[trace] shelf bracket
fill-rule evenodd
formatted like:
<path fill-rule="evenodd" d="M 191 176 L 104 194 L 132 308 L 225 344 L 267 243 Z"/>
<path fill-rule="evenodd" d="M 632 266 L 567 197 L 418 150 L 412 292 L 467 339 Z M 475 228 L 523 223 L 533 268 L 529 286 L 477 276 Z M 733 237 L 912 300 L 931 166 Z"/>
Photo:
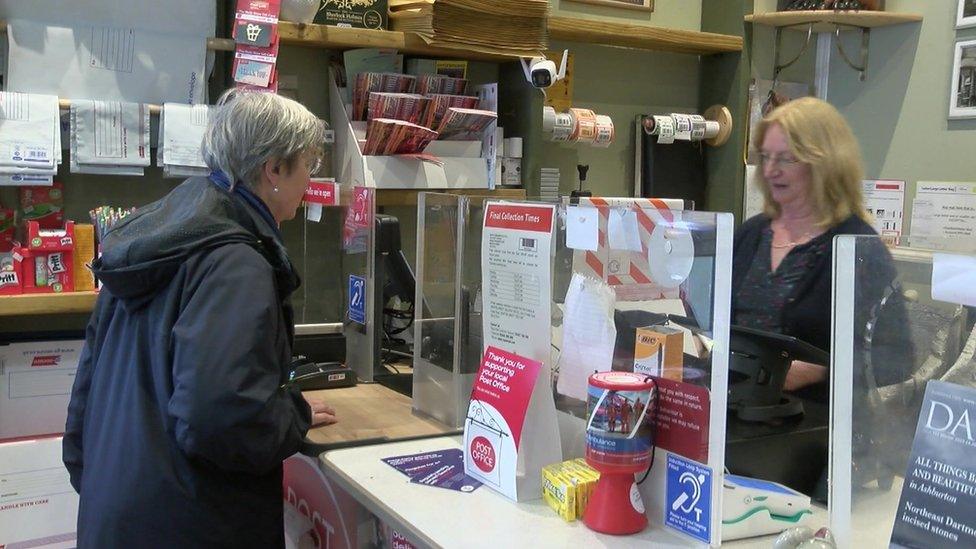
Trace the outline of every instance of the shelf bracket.
<path fill-rule="evenodd" d="M 780 62 L 780 56 L 782 48 L 782 30 L 790 26 L 776 27 L 775 31 L 774 54 L 774 75 L 773 79 L 774 85 L 778 81 L 778 77 L 781 71 L 797 62 L 805 52 L 809 46 L 813 32 L 813 23 L 807 24 L 807 34 L 805 42 L 798 53 L 790 61 L 783 63 Z M 790 25 L 794 27 L 799 25 Z"/>
<path fill-rule="evenodd" d="M 852 27 L 861 31 L 860 63 L 856 64 L 849 58 L 843 47 L 840 33 L 842 24 L 837 24 L 834 32 L 837 49 L 844 61 L 853 69 L 859 72 L 859 80 L 863 82 L 865 79 L 865 73 L 868 62 L 868 57 L 870 33 L 870 28 L 862 27 Z"/>

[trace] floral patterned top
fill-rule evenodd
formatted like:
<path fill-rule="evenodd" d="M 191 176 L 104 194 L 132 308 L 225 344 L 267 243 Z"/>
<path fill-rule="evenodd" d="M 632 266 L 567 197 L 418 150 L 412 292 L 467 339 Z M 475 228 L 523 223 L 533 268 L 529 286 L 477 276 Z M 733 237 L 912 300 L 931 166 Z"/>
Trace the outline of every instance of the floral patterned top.
<path fill-rule="evenodd" d="M 774 272 L 771 267 L 771 246 L 773 238 L 773 230 L 768 223 L 762 230 L 759 244 L 755 255 L 736 297 L 735 316 L 732 323 L 742 326 L 778 333 L 783 333 L 781 310 L 787 302 L 792 299 L 797 284 L 813 266 L 820 255 L 828 253 L 831 240 L 829 231 L 791 249 Z"/>

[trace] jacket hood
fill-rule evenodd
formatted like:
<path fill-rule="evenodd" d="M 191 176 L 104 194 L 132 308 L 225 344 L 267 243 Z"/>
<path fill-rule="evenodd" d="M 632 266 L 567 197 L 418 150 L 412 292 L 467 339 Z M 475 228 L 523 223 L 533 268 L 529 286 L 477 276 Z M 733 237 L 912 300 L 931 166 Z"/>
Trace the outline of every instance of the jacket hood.
<path fill-rule="evenodd" d="M 297 275 L 274 228 L 240 197 L 219 187 L 205 177 L 194 177 L 185 181 L 163 198 L 141 209 L 124 220 L 107 234 L 101 244 L 101 257 L 93 262 L 93 273 L 112 295 L 133 305 L 148 301 L 174 277 L 185 260 L 192 254 L 226 244 L 245 243 L 260 251 L 273 267 L 282 298 L 287 297 L 299 284 Z"/>

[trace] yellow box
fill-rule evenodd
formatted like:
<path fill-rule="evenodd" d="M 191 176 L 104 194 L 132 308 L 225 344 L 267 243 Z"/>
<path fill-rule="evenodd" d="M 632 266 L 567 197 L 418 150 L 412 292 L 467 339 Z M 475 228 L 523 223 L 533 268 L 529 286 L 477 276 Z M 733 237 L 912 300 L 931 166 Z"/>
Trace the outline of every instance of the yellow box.
<path fill-rule="evenodd" d="M 562 463 L 557 463 L 542 468 L 542 492 L 543 498 L 552 509 L 561 517 L 568 522 L 576 519 L 576 487 L 562 472 Z"/>
<path fill-rule="evenodd" d="M 74 291 L 93 291 L 95 287 L 95 281 L 92 273 L 88 266 L 93 262 L 95 249 L 94 228 L 92 224 L 75 223 L 74 229 L 73 271 L 74 285 Z"/>
<path fill-rule="evenodd" d="M 683 332 L 679 329 L 666 326 L 651 326 L 637 329 L 634 356 L 634 372 L 658 376 L 677 381 L 683 381 Z"/>

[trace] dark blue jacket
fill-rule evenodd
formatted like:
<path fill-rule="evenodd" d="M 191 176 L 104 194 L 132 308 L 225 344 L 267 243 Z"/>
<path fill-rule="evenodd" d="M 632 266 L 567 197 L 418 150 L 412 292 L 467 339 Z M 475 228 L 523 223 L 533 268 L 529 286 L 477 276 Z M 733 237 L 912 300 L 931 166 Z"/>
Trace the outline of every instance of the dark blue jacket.
<path fill-rule="evenodd" d="M 300 284 L 274 226 L 251 203 L 203 178 L 191 178 L 111 231 L 103 243 L 103 256 L 92 266 L 103 287 L 87 329 L 86 340 L 69 406 L 63 453 L 73 486 L 80 494 L 78 542 L 80 548 L 147 547 L 283 547 L 281 461 L 297 451 L 310 423 L 310 410 L 296 389 L 282 389 L 291 355 L 293 316 L 288 297 Z"/>

